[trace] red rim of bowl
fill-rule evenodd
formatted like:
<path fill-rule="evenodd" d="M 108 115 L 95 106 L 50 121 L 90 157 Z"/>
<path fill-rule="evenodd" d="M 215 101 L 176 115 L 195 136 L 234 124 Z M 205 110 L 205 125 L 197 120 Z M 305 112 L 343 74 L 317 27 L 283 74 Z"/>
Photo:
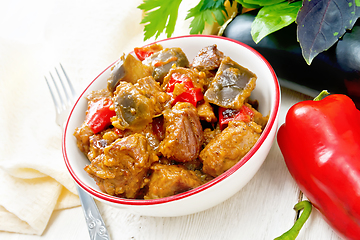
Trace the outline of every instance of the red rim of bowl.
<path fill-rule="evenodd" d="M 271 131 L 272 127 L 275 123 L 280 104 L 280 87 L 275 73 L 273 69 L 266 59 L 262 55 L 252 48 L 245 44 L 232 39 L 214 35 L 187 35 L 185 36 L 180 36 L 156 41 L 153 43 L 158 43 L 174 39 L 194 37 L 217 38 L 236 43 L 248 49 L 261 59 L 267 66 L 271 72 L 275 87 L 275 105 L 271 112 L 267 125 L 254 147 L 237 163 L 231 168 L 219 176 L 208 182 L 194 189 L 175 195 L 163 198 L 147 200 L 133 199 L 128 199 L 112 196 L 94 189 L 88 186 L 81 181 L 75 173 L 70 164 L 68 159 L 65 142 L 68 124 L 74 109 L 78 102 L 87 90 L 93 83 L 100 76 L 114 64 L 114 63 L 109 66 L 94 79 L 82 93 L 75 103 L 73 108 L 71 111 L 65 126 L 62 142 L 62 152 L 66 166 L 71 175 L 78 185 L 92 195 L 100 199 L 113 203 L 125 205 L 137 205 L 139 206 L 163 204 L 179 200 L 196 194 L 205 190 L 227 178 L 235 172 L 249 160 L 263 143 Z"/>

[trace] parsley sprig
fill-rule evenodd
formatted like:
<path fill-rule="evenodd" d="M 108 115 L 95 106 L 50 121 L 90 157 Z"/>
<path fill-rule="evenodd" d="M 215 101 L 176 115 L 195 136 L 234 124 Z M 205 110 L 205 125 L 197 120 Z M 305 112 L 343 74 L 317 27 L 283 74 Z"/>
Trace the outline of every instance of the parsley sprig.
<path fill-rule="evenodd" d="M 159 0 L 145 0 L 138 8 L 144 11 L 145 15 L 140 24 L 145 24 L 144 31 L 144 40 L 150 39 L 151 37 L 155 36 L 155 40 L 164 30 L 168 37 L 170 37 L 174 31 L 176 22 L 178 15 L 178 10 L 182 0 L 173 0 L 169 1 Z M 190 9 L 185 19 L 193 18 L 190 25 L 190 34 L 195 34 L 202 33 L 205 27 L 205 22 L 211 25 L 216 22 L 221 25 L 225 22 L 227 13 L 223 3 L 227 0 L 201 0 L 195 7 Z"/>
<path fill-rule="evenodd" d="M 218 1 L 210 0 L 201 0 L 198 5 L 193 8 L 189 10 L 188 14 L 185 19 L 189 19 L 193 17 L 193 19 L 190 25 L 190 34 L 195 34 L 202 33 L 205 27 L 205 22 L 211 25 L 212 24 L 216 22 L 220 25 L 221 25 L 225 22 L 226 18 L 225 14 L 227 14 L 224 4 L 225 0 L 216 0 Z"/>
<path fill-rule="evenodd" d="M 142 4 L 138 6 L 138 8 L 145 11 L 145 15 L 140 24 L 145 24 L 144 31 L 144 40 L 148 39 L 155 35 L 155 38 L 158 38 L 161 33 L 165 30 L 167 37 L 171 37 L 172 33 L 174 32 L 176 21 L 178 16 L 178 12 L 179 6 L 182 0 L 173 0 L 169 1 L 159 0 L 145 0 Z"/>

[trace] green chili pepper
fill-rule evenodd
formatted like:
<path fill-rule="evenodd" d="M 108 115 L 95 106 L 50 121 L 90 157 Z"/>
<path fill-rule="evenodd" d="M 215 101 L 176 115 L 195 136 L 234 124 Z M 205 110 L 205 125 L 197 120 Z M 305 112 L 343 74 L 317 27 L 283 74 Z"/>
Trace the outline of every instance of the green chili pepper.
<path fill-rule="evenodd" d="M 309 217 L 311 213 L 312 209 L 312 205 L 309 201 L 305 200 L 298 203 L 294 206 L 294 210 L 297 211 L 303 209 L 303 211 L 301 215 L 297 220 L 291 229 L 286 232 L 280 236 L 274 239 L 275 240 L 295 240 L 299 233 L 302 227 Z"/>

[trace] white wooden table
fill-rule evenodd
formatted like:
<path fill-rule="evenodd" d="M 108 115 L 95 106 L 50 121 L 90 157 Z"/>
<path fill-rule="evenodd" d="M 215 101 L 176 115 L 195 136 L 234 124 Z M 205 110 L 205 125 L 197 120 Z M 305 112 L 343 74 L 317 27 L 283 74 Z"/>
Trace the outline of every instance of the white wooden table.
<path fill-rule="evenodd" d="M 258 240 L 273 239 L 289 229 L 293 223 L 296 212 L 292 209 L 298 198 L 298 188 L 288 172 L 277 143 L 275 141 L 263 165 L 253 179 L 241 190 L 231 198 L 219 205 L 203 212 L 187 216 L 167 218 L 145 217 L 129 214 L 121 210 L 97 202 L 112 239 L 117 240 L 165 240 L 174 239 L 215 240 L 224 239 Z M 12 240 L 65 239 L 69 240 L 88 239 L 88 234 L 81 207 L 58 211 L 54 213 L 47 228 L 42 236 L 37 236 L 0 232 L 0 239 Z M 336 240 L 340 239 L 323 220 L 318 212 L 314 210 L 297 239 L 302 240 Z M 302 100 L 309 99 L 309 97 L 288 89 L 282 88 L 280 123 L 283 123 L 287 110 L 295 103 Z"/>
<path fill-rule="evenodd" d="M 118 21 L 120 14 L 134 14 L 137 5 L 128 0 L 106 1 L 74 1 L 70 0 L 54 1 L 36 0 L 32 1 L 20 0 L 16 1 L 0 1 L 0 39 L 5 38 L 7 43 L 21 46 L 18 51 L 26 50 L 30 54 L 36 55 L 32 51 L 40 51 L 49 61 L 48 66 L 43 62 L 44 71 L 50 69 L 54 61 L 63 63 L 73 79 L 78 80 L 77 87 L 80 87 L 98 74 L 113 61 L 118 58 L 122 51 L 127 51 L 132 47 L 138 46 L 138 42 L 123 43 L 121 39 L 129 37 L 129 31 L 135 30 Z M 203 212 L 187 216 L 167 218 L 144 217 L 129 214 L 121 210 L 97 203 L 113 240 L 162 240 L 181 239 L 207 240 L 214 239 L 271 240 L 285 232 L 293 225 L 295 214 L 293 207 L 298 202 L 298 188 L 288 172 L 276 140 L 266 160 L 254 178 L 240 191 L 231 198 L 219 205 Z M 42 236 L 25 235 L 13 233 L 0 232 L 0 240 L 36 240 L 51 239 L 76 240 L 89 238 L 81 207 L 54 212 L 46 229 Z M 310 218 L 300 233 L 298 240 L 336 240 L 340 239 L 322 219 L 317 211 L 313 211 Z M 288 109 L 295 103 L 310 98 L 302 94 L 282 88 L 280 124 L 284 122 L 285 115 Z M 33 81 L 44 81 L 42 74 L 38 79 Z M 127 7 L 122 7 L 115 5 L 120 2 Z M 16 11 L 13 15 L 5 9 Z M 134 28 L 139 28 L 139 23 L 134 23 Z"/>

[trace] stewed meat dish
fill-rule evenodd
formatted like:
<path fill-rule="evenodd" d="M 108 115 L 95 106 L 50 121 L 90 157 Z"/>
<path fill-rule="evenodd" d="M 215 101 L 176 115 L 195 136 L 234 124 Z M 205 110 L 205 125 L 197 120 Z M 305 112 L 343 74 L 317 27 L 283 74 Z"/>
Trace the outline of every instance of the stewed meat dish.
<path fill-rule="evenodd" d="M 123 55 L 111 69 L 111 74 L 107 81 L 107 88 L 94 91 L 87 96 L 88 106 L 83 124 L 75 129 L 74 135 L 79 149 L 90 161 L 85 170 L 94 180 L 102 191 L 110 195 L 131 199 L 153 199 L 167 197 L 193 189 L 217 177 L 232 167 L 245 156 L 256 143 L 267 123 L 269 116 L 263 116 L 258 110 L 258 101 L 249 98 L 256 85 L 256 74 L 232 60 L 214 45 L 203 47 L 191 62 L 180 48 L 163 48 L 159 43 L 148 46 L 134 49 L 134 54 Z"/>

